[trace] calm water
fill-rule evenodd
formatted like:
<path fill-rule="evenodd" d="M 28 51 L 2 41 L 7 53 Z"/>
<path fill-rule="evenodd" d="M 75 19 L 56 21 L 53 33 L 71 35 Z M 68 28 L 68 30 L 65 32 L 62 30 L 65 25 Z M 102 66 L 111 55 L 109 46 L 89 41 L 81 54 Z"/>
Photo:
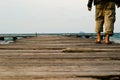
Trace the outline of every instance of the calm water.
<path fill-rule="evenodd" d="M 110 39 L 115 42 L 118 43 L 120 43 L 120 33 L 115 33 Z"/>
<path fill-rule="evenodd" d="M 38 34 L 34 33 L 36 34 L 5 34 L 6 35 L 11 35 L 9 36 L 15 35 L 15 36 L 19 35 L 20 36 L 20 35 L 29 36 L 34 36 L 39 35 L 37 36 L 42 35 L 75 35 L 86 34 L 84 33 L 60 33 L 54 34 L 56 33 L 52 34 Z M 110 40 L 116 42 L 116 43 L 120 43 L 120 33 L 114 33 L 114 34 L 111 38 L 110 36 Z M 10 44 L 8 43 L 13 42 L 13 39 L 10 37 L 5 37 L 5 40 L 3 41 L 0 40 L 0 44 Z M 0 36 L 4 36 L 4 34 L 1 34 L 0 35 Z M 21 39 L 22 37 L 18 37 L 18 39 Z M 96 34 L 94 33 L 92 33 L 92 34 Z M 90 33 L 90 34 L 91 34 L 91 33 Z"/>

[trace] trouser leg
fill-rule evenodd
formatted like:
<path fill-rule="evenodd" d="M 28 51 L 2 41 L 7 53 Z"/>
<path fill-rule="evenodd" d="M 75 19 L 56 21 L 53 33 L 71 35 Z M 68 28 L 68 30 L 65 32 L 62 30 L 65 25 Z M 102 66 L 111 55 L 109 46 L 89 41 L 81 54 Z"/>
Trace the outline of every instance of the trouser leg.
<path fill-rule="evenodd" d="M 107 6 L 105 10 L 105 33 L 108 34 L 112 35 L 114 30 L 114 26 L 115 18 L 115 3 L 113 2 L 109 2 L 107 5 Z"/>
<path fill-rule="evenodd" d="M 97 4 L 99 5 L 96 5 L 96 10 L 95 14 L 96 26 L 95 31 L 98 33 L 103 32 L 104 19 L 103 8 L 102 10 L 103 6 L 101 4 Z"/>

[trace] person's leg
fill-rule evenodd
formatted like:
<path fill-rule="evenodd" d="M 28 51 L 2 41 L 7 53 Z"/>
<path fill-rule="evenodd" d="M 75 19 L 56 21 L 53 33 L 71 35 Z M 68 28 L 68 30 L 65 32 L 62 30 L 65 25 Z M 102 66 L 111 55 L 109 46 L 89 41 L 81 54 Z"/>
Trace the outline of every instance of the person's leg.
<path fill-rule="evenodd" d="M 103 28 L 104 20 L 103 10 L 100 5 L 99 3 L 97 6 L 96 4 L 96 10 L 95 14 L 96 26 L 95 30 L 97 34 L 98 33 L 103 32 Z"/>
<path fill-rule="evenodd" d="M 106 4 L 105 15 L 105 30 L 106 36 L 105 43 L 110 43 L 109 37 L 110 37 L 111 34 L 112 36 L 114 28 L 115 16 L 115 3 L 113 2 L 109 2 Z"/>
<path fill-rule="evenodd" d="M 95 30 L 97 34 L 97 42 L 100 43 L 101 41 L 101 32 L 103 32 L 103 28 L 104 20 L 104 16 L 103 9 L 104 11 L 103 3 L 99 3 L 101 4 L 97 4 L 96 7 L 95 19 L 96 21 L 96 26 Z"/>

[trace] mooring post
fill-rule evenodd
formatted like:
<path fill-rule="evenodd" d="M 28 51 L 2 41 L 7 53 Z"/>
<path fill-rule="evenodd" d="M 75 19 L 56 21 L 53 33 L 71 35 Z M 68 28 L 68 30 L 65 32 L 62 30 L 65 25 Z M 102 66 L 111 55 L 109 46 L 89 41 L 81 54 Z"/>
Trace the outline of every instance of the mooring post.
<path fill-rule="evenodd" d="M 17 39 L 17 37 L 13 37 L 13 41 L 16 41 Z"/>
<path fill-rule="evenodd" d="M 5 40 L 4 37 L 0 37 L 0 40 L 4 41 Z"/>

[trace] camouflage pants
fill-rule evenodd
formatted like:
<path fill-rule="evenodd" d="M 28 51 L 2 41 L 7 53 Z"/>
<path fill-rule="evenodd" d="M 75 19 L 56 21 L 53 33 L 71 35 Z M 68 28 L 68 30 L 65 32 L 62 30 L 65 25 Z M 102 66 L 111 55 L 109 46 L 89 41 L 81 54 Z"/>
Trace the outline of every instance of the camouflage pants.
<path fill-rule="evenodd" d="M 97 33 L 102 32 L 103 32 L 103 27 L 105 24 L 105 33 L 107 34 L 111 34 L 112 36 L 114 28 L 115 16 L 116 15 L 115 10 L 115 3 L 113 2 L 108 2 L 104 1 L 96 5 L 96 13 L 95 17 L 96 23 L 96 31 Z"/>

